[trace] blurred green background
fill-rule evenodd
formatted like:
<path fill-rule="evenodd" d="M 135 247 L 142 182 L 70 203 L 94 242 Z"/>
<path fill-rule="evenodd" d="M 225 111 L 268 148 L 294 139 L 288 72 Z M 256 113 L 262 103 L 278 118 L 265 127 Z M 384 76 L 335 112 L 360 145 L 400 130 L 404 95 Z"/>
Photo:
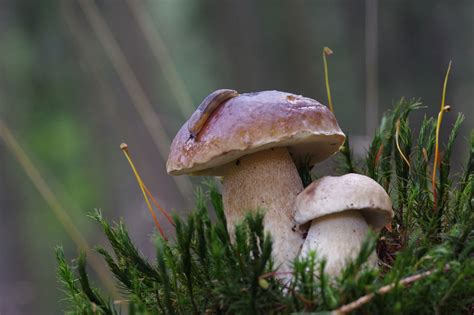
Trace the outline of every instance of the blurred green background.
<path fill-rule="evenodd" d="M 173 178 L 166 174 L 165 163 L 170 140 L 201 100 L 212 91 L 221 88 L 231 88 L 243 92 L 276 89 L 304 95 L 326 103 L 321 53 L 323 47 L 328 46 L 336 52 L 329 59 L 330 78 L 336 115 L 342 129 L 350 135 L 356 154 L 363 154 L 383 112 L 401 97 L 421 97 L 428 108 L 413 115 L 415 123 L 425 115 L 436 115 L 439 108 L 442 81 L 449 60 L 453 60 L 453 70 L 448 86 L 447 104 L 466 115 L 455 153 L 456 162 L 460 168 L 467 155 L 466 139 L 473 128 L 474 68 L 474 1 L 469 1 L 298 1 L 160 1 L 116 0 L 12 1 L 2 0 L 0 4 L 0 230 L 0 314 L 59 314 L 65 305 L 55 275 L 54 246 L 63 244 L 70 259 L 77 254 L 77 246 L 70 240 L 75 228 L 62 225 L 50 207 L 57 202 L 89 244 L 106 244 L 99 227 L 85 216 L 95 208 L 101 208 L 108 219 L 124 218 L 136 243 L 145 255 L 154 256 L 150 240 L 154 226 L 132 174 L 119 148 L 120 142 L 127 142 L 135 162 L 144 180 L 165 208 L 185 214 L 192 208 L 192 189 L 201 179 Z M 19 162 L 27 163 L 28 158 L 44 180 L 27 174 Z M 446 114 L 442 129 L 445 134 L 455 117 L 455 113 Z M 38 187 L 51 200 L 49 205 L 39 192 Z M 19 152 L 11 135 L 26 153 Z"/>

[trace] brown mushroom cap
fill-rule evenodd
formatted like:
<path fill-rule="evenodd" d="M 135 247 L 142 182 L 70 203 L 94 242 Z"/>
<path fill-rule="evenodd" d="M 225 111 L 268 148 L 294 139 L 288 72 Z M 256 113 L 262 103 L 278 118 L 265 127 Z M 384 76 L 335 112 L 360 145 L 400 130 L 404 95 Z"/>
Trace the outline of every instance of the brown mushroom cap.
<path fill-rule="evenodd" d="M 299 224 L 304 224 L 314 219 L 327 215 L 342 212 L 348 210 L 360 210 L 368 224 L 377 230 L 382 228 L 391 221 L 393 214 L 391 199 L 384 189 L 375 181 L 369 177 L 357 174 L 345 174 L 347 175 L 337 177 L 327 176 L 315 181 L 299 194 L 296 200 L 296 208 L 295 221 Z"/>
<path fill-rule="evenodd" d="M 344 142 L 345 136 L 339 127 L 334 116 L 327 107 L 312 99 L 288 93 L 277 91 L 264 91 L 262 92 L 242 94 L 225 102 L 211 114 L 205 125 L 195 139 L 191 139 L 186 122 L 177 134 L 172 143 L 167 164 L 167 170 L 169 174 L 176 175 L 191 173 L 202 175 L 222 175 L 224 170 L 222 166 L 245 155 L 274 147 L 287 147 L 295 163 L 309 155 L 311 164 L 324 160 L 335 153 Z"/>

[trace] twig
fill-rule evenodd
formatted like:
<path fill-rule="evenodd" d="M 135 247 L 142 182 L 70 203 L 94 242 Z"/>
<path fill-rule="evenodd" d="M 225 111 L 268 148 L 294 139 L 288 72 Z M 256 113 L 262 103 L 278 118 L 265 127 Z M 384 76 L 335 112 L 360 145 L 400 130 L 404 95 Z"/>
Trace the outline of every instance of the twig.
<path fill-rule="evenodd" d="M 333 315 L 340 315 L 349 313 L 361 307 L 369 302 L 374 298 L 376 294 L 379 295 L 383 295 L 389 292 L 396 287 L 401 286 L 405 287 L 412 283 L 427 277 L 433 274 L 437 270 L 429 270 L 422 273 L 410 276 L 400 280 L 400 281 L 382 287 L 375 292 L 363 296 L 358 299 L 335 310 L 330 313 Z M 446 271 L 450 268 L 447 265 L 444 270 Z"/>
<path fill-rule="evenodd" d="M 259 279 L 262 279 L 274 277 L 282 275 L 291 275 L 294 273 L 292 272 L 278 272 L 272 271 L 274 272 L 269 272 L 261 275 L 260 274 Z"/>

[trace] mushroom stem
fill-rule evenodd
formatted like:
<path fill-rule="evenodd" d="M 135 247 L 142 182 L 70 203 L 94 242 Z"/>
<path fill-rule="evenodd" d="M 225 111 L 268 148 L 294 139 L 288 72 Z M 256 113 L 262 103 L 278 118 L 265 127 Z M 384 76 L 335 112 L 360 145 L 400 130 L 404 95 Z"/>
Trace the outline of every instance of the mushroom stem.
<path fill-rule="evenodd" d="M 327 262 L 325 271 L 330 275 L 335 276 L 339 274 L 349 260 L 353 259 L 358 255 L 362 245 L 368 233 L 369 227 L 362 214 L 357 210 L 349 210 L 324 216 L 313 220 L 302 248 L 301 253 L 301 257 L 306 257 L 310 251 L 315 251 L 318 258 L 325 258 Z M 375 266 L 376 262 L 376 257 L 374 252 L 368 260 L 368 264 Z"/>
<path fill-rule="evenodd" d="M 303 189 L 302 181 L 290 155 L 285 147 L 279 147 L 265 150 L 245 156 L 229 165 L 224 175 L 223 182 L 223 196 L 224 208 L 230 235 L 234 237 L 235 225 L 244 219 L 246 213 L 260 210 L 265 211 L 264 224 L 265 230 L 271 233 L 273 241 L 273 256 L 277 265 L 281 265 L 280 271 L 288 271 L 292 261 L 297 256 L 303 241 L 301 233 L 296 228 L 296 224 L 294 220 L 294 205 L 296 197 Z"/>

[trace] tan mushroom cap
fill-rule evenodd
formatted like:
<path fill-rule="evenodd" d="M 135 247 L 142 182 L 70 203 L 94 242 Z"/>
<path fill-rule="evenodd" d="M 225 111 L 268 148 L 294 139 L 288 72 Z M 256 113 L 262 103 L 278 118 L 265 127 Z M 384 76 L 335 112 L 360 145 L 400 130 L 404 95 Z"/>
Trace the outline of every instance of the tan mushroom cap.
<path fill-rule="evenodd" d="M 391 199 L 384 189 L 375 181 L 369 177 L 357 174 L 348 174 L 338 177 L 326 176 L 314 182 L 298 195 L 296 201 L 296 208 L 295 221 L 299 224 L 303 224 L 320 217 L 349 210 L 360 210 L 368 224 L 377 230 L 382 228 L 391 221 L 393 214 Z"/>
<path fill-rule="evenodd" d="M 274 147 L 287 147 L 295 162 L 310 155 L 312 164 L 322 161 L 335 153 L 344 142 L 345 136 L 339 127 L 334 116 L 327 107 L 312 99 L 288 93 L 277 91 L 264 91 L 255 93 L 241 94 L 225 102 L 213 112 L 195 139 L 191 139 L 187 126 L 189 121 L 185 123 L 177 134 L 172 143 L 167 164 L 168 174 L 177 175 L 191 173 L 198 175 L 223 175 L 224 165 L 245 155 Z"/>

